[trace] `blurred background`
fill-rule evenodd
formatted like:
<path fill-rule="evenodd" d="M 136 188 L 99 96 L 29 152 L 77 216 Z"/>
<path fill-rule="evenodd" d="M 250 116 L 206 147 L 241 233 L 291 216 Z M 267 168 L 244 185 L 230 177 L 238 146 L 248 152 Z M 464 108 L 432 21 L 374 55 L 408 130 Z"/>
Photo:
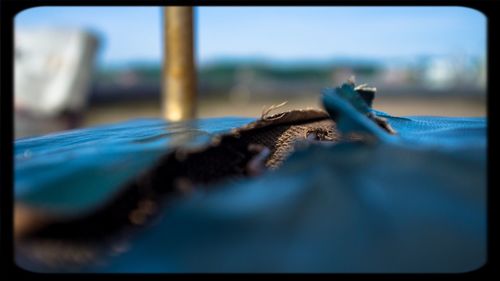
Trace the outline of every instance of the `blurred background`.
<path fill-rule="evenodd" d="M 288 101 L 286 108 L 320 107 L 319 98 L 321 89 L 338 85 L 354 74 L 357 83 L 366 83 L 378 89 L 373 108 L 397 115 L 486 116 L 486 17 L 478 11 L 460 7 L 195 7 L 195 42 L 198 88 L 198 117 L 231 116 L 260 117 L 263 107 Z M 15 17 L 15 138 L 43 134 L 66 129 L 92 126 L 142 117 L 161 117 L 162 55 L 164 44 L 161 7 L 39 7 L 23 11 Z"/>

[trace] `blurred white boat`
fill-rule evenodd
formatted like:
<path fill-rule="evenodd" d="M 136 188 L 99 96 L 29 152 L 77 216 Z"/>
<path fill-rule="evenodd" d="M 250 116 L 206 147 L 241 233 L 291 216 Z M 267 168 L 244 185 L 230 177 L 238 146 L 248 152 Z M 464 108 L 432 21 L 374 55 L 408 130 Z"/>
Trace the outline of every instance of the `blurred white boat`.
<path fill-rule="evenodd" d="M 78 29 L 60 28 L 40 28 L 36 29 L 15 29 L 15 106 L 16 116 L 15 121 L 16 137 L 44 133 L 48 130 L 50 131 L 66 129 L 71 126 L 63 120 L 60 126 L 44 130 L 44 124 L 26 124 L 36 122 L 61 121 L 56 119 L 66 115 L 78 115 L 85 108 L 98 44 L 97 37 L 86 31 Z"/>

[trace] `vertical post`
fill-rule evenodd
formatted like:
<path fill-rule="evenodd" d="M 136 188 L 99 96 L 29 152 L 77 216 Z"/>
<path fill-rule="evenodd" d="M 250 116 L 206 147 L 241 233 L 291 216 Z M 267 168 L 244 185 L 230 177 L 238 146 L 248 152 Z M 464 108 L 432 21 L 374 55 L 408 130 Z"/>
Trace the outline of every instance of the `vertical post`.
<path fill-rule="evenodd" d="M 162 101 L 163 117 L 171 121 L 177 121 L 196 118 L 196 93 L 197 89 L 196 84 L 194 55 L 193 20 L 193 7 L 167 7 L 163 9 L 164 25 L 164 51 L 162 97 Z"/>

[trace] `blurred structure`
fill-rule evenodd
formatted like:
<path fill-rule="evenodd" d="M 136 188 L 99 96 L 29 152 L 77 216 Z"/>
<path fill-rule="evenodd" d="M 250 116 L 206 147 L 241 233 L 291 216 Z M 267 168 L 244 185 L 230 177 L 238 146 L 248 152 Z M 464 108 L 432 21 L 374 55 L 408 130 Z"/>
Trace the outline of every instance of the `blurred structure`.
<path fill-rule="evenodd" d="M 402 115 L 482 116 L 486 114 L 486 78 L 485 17 L 471 9 L 455 8 L 355 8 L 292 8 L 183 7 L 170 16 L 187 19 L 184 24 L 172 24 L 172 39 L 168 40 L 167 9 L 174 11 L 179 7 L 41 7 L 24 11 L 16 17 L 16 38 L 20 41 L 43 40 L 61 53 L 72 45 L 45 35 L 29 35 L 22 28 L 71 27 L 96 31 L 103 44 L 90 84 L 85 115 L 79 113 L 71 115 L 84 117 L 79 128 L 139 118 L 163 116 L 174 120 L 183 114 L 167 108 L 167 104 L 182 104 L 197 92 L 197 117 L 238 116 L 258 117 L 264 106 L 288 101 L 287 107 L 317 107 L 321 88 L 338 85 L 354 74 L 358 83 L 367 83 L 377 88 L 376 107 L 380 110 Z M 55 87 L 49 90 L 37 85 L 57 80 L 58 72 L 37 71 L 47 76 L 26 75 L 28 68 L 50 69 L 39 62 L 31 61 L 17 45 L 16 64 L 16 78 L 23 81 L 16 94 L 16 127 L 18 136 L 31 125 L 32 134 L 71 128 L 79 119 L 70 118 L 68 112 L 81 112 L 80 106 L 67 105 L 70 109 L 62 110 L 63 97 L 53 98 L 61 104 L 39 113 L 50 99 L 45 97 L 49 91 L 51 97 L 57 96 Z M 88 94 L 76 94 L 83 90 L 69 89 L 70 79 L 64 78 L 67 82 L 65 91 L 73 98 L 82 98 Z M 41 44 L 18 43 L 43 54 Z M 185 54 L 190 54 L 194 44 L 197 58 L 180 59 Z M 42 116 L 60 116 L 60 112 L 67 112 L 64 118 L 43 119 Z M 181 75 L 176 65 L 191 68 Z M 328 29 L 324 26 L 346 26 L 346 29 Z M 367 38 L 360 33 L 370 34 L 370 46 L 365 46 Z M 166 101 L 167 91 L 174 93 L 170 102 Z M 183 77 L 190 77 L 191 83 L 179 82 Z M 167 74 L 165 65 L 171 65 L 171 74 Z M 338 45 L 336 39 L 350 38 Z M 177 46 L 168 49 L 169 42 Z M 21 90 L 24 86 L 34 90 Z M 429 27 L 421 23 L 433 23 Z M 175 116 L 166 116 L 165 111 Z M 378 28 L 380 24 L 389 28 Z M 180 53 L 168 55 L 170 51 Z M 81 68 L 79 76 L 84 75 Z"/>
<path fill-rule="evenodd" d="M 15 138 L 40 134 L 78 127 L 86 104 L 93 66 L 94 59 L 98 44 L 97 38 L 92 34 L 86 31 L 78 29 L 50 28 L 17 30 L 15 38 Z"/>
<path fill-rule="evenodd" d="M 197 89 L 195 75 L 193 25 L 193 7 L 166 7 L 164 11 L 165 52 L 163 69 L 165 77 L 163 79 L 163 114 L 164 118 L 173 121 L 178 121 L 188 119 L 192 119 L 196 117 L 196 93 Z"/>

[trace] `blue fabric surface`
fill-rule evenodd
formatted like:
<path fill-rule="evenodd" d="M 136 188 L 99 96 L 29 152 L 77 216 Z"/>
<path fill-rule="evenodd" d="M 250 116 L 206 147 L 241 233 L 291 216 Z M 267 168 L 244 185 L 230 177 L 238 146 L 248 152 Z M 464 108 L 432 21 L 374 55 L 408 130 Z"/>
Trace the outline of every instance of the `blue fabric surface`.
<path fill-rule="evenodd" d="M 130 243 L 128 252 L 87 270 L 109 272 L 331 272 L 336 273 L 397 272 L 401 273 L 424 272 L 463 272 L 476 269 L 485 263 L 486 256 L 485 161 L 462 161 L 460 157 L 435 151 L 406 150 L 399 147 L 380 145 L 370 147 L 355 145 L 340 145 L 329 148 L 314 146 L 293 155 L 280 170 L 234 185 L 219 186 L 213 193 L 179 202 L 172 208 L 165 211 L 161 222 L 143 231 L 139 237 Z"/>
<path fill-rule="evenodd" d="M 90 272 L 332 272 L 336 273 L 397 272 L 401 273 L 442 272 L 467 272 L 478 268 L 486 262 L 486 118 L 413 116 L 394 117 L 382 112 L 374 111 L 379 116 L 385 117 L 399 135 L 389 137 L 343 101 L 326 95 L 325 109 L 341 114 L 343 132 L 358 131 L 374 134 L 376 141 L 372 143 L 342 143 L 334 145 L 311 145 L 296 152 L 277 171 L 269 171 L 257 178 L 246 179 L 239 182 L 214 186 L 211 192 L 177 200 L 171 207 L 162 211 L 157 222 L 141 230 L 128 244 L 124 253 L 101 257 L 99 261 L 84 270 Z M 178 145 L 203 143 L 210 134 L 220 133 L 253 121 L 247 118 L 199 119 L 196 129 L 185 125 L 169 124 L 156 120 L 142 120 L 16 141 L 15 148 L 16 199 L 36 205 L 75 212 L 91 209 L 114 193 L 116 186 L 152 163 L 161 154 Z M 75 198 L 75 190 L 87 190 L 89 195 Z M 176 140 L 174 132 L 181 132 Z"/>
<path fill-rule="evenodd" d="M 480 268 L 486 260 L 486 118 L 418 117 L 393 117 L 381 112 L 375 113 L 388 119 L 391 126 L 399 132 L 397 136 L 389 136 L 348 103 L 327 91 L 323 100 L 326 109 L 337 118 L 339 128 L 344 132 L 361 132 L 373 135 L 376 141 L 371 143 L 346 143 L 329 146 L 312 145 L 292 155 L 279 170 L 236 184 L 215 186 L 213 192 L 185 200 L 179 200 L 174 207 L 164 212 L 162 220 L 144 231 L 130 246 L 128 252 L 87 270 L 109 272 L 319 272 L 342 273 L 454 273 L 471 271 Z"/>
<path fill-rule="evenodd" d="M 15 197 L 18 201 L 62 215 L 79 214 L 93 210 L 99 205 L 104 204 L 118 192 L 121 185 L 149 167 L 163 155 L 173 148 L 180 146 L 197 146 L 206 143 L 216 134 L 226 133 L 230 130 L 253 121 L 252 118 L 228 117 L 224 118 L 211 118 L 189 122 L 169 123 L 159 119 L 140 119 L 114 124 L 58 133 L 37 137 L 15 140 Z"/>

